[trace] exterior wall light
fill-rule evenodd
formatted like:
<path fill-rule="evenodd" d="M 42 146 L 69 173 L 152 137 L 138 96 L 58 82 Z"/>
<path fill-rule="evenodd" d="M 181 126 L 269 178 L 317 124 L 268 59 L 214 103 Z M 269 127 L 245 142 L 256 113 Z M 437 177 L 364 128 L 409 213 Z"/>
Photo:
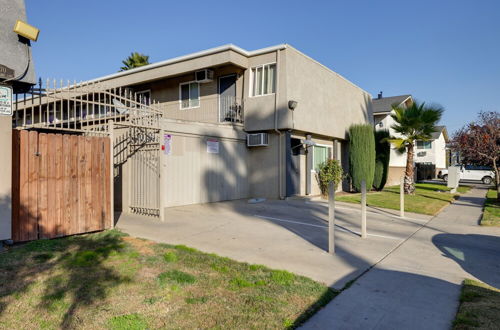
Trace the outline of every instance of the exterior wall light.
<path fill-rule="evenodd" d="M 288 108 L 293 111 L 297 106 L 298 102 L 293 100 L 289 100 L 288 103 Z"/>
<path fill-rule="evenodd" d="M 40 30 L 35 27 L 28 24 L 20 20 L 17 20 L 14 27 L 13 31 L 21 36 L 33 41 L 37 41 Z"/>

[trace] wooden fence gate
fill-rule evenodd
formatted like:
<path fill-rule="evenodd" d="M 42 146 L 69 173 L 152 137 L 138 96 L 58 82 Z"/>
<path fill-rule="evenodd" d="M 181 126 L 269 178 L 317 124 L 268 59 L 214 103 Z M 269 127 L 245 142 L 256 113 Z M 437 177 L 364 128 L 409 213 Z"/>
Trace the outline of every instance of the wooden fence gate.
<path fill-rule="evenodd" d="M 12 237 L 15 242 L 64 236 L 101 230 L 111 228 L 113 219 L 111 206 L 110 167 L 110 138 L 69 134 L 51 134 L 25 130 L 13 130 Z"/>

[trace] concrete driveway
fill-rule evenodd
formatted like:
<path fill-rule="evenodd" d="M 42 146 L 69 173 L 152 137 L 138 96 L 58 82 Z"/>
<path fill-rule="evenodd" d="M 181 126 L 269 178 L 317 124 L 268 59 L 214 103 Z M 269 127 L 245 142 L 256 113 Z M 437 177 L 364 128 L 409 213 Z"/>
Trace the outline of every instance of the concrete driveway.
<path fill-rule="evenodd" d="M 357 277 L 382 259 L 425 224 L 432 217 L 412 214 L 406 214 L 409 218 L 401 219 L 392 211 L 370 208 L 367 217 L 369 238 L 363 239 L 359 236 L 360 212 L 356 205 L 341 203 L 337 203 L 336 214 L 336 252 L 334 256 L 327 254 L 327 204 L 321 201 L 310 201 L 298 199 L 285 201 L 272 200 L 254 204 L 250 204 L 244 200 L 178 207 L 167 209 L 165 222 L 145 217 L 122 215 L 117 224 L 118 228 L 134 236 L 172 244 L 184 244 L 209 253 L 214 253 L 240 261 L 256 264 L 261 264 L 277 269 L 282 269 L 306 276 L 338 289 Z"/>

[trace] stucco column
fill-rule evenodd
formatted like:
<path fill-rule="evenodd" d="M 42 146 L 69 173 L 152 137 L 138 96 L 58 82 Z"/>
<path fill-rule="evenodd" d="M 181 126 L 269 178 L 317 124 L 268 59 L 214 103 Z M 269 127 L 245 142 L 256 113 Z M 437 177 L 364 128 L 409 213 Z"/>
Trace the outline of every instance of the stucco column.
<path fill-rule="evenodd" d="M 11 239 L 11 213 L 12 207 L 11 203 L 12 173 L 12 118 L 9 116 L 0 116 L 0 162 L 1 166 L 0 175 L 0 240 Z"/>

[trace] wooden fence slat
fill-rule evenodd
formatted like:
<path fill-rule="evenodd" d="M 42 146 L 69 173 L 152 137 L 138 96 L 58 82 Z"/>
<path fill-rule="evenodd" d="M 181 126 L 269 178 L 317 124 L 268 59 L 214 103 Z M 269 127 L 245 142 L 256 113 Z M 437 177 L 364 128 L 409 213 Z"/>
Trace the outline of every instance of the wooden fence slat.
<path fill-rule="evenodd" d="M 99 222 L 100 206 L 100 191 L 102 187 L 100 187 L 99 162 L 100 164 L 99 143 L 99 139 L 95 137 L 92 141 L 92 175 L 92 201 L 93 207 L 91 227 L 91 231 L 98 230 L 100 221 Z"/>
<path fill-rule="evenodd" d="M 48 213 L 47 215 L 48 207 L 48 200 L 47 202 L 48 194 L 48 186 L 47 182 L 48 170 L 47 147 L 47 134 L 42 133 L 38 135 L 38 154 L 39 152 L 38 161 L 39 171 L 38 178 L 39 182 L 38 186 L 37 203 L 37 208 L 38 212 L 37 217 L 39 234 L 39 238 L 51 238 L 52 233 L 49 229 L 48 222 Z"/>
<path fill-rule="evenodd" d="M 110 228 L 113 220 L 113 211 L 111 208 L 111 176 L 114 175 L 112 166 L 110 164 L 111 159 L 112 155 L 110 155 L 110 138 L 104 138 L 104 166 L 103 164 L 104 172 L 104 182 L 103 184 L 105 188 L 104 190 L 105 194 L 104 202 L 105 204 L 105 223 L 102 229 Z"/>
<path fill-rule="evenodd" d="M 84 185 L 85 187 L 86 205 L 85 210 L 86 214 L 85 219 L 85 232 L 90 231 L 92 223 L 92 207 L 93 209 L 92 200 L 92 138 L 86 136 L 85 141 L 85 156 L 86 160 L 85 167 L 85 181 Z"/>
<path fill-rule="evenodd" d="M 62 227 L 63 221 L 64 204 L 63 201 L 64 192 L 63 169 L 63 135 L 59 134 L 55 134 L 55 165 L 56 171 L 55 182 L 56 180 L 55 189 L 55 198 L 56 202 L 55 215 L 55 232 L 56 236 L 61 236 L 65 234 Z"/>
<path fill-rule="evenodd" d="M 79 185 L 78 174 L 78 136 L 74 135 L 71 135 L 69 140 L 70 144 L 70 209 L 66 211 L 70 214 L 70 226 L 68 229 L 70 234 L 75 234 L 80 233 L 78 226 L 79 219 L 78 214 L 78 189 Z"/>
<path fill-rule="evenodd" d="M 57 174 L 56 161 L 56 144 L 57 136 L 54 134 L 48 134 L 47 144 L 48 146 L 46 153 L 47 153 L 47 184 L 48 188 L 47 205 L 47 219 L 45 223 L 47 227 L 47 231 L 50 233 L 50 237 L 57 237 L 57 214 L 58 206 L 57 208 L 56 189 L 57 183 L 56 178 Z"/>
<path fill-rule="evenodd" d="M 28 165 L 28 199 L 27 203 L 28 209 L 28 220 L 25 228 L 27 232 L 27 236 L 28 240 L 34 240 L 38 239 L 38 226 L 37 219 L 38 211 L 37 207 L 38 189 L 38 176 L 39 172 L 38 163 L 39 162 L 37 154 L 38 150 L 38 134 L 35 130 L 28 133 Z"/>
<path fill-rule="evenodd" d="M 86 227 L 86 198 L 85 190 L 86 184 L 86 164 L 85 141 L 85 137 L 79 135 L 78 140 L 78 174 L 79 182 L 78 193 L 79 197 L 78 222 L 78 230 L 82 233 L 86 231 L 85 227 Z"/>
<path fill-rule="evenodd" d="M 63 135 L 63 193 L 62 197 L 63 203 L 63 221 L 61 227 L 64 235 L 69 235 L 71 232 L 71 182 L 71 154 L 70 135 Z"/>
<path fill-rule="evenodd" d="M 13 130 L 12 139 L 12 149 L 13 153 L 12 158 L 12 239 L 16 241 L 20 240 L 20 199 L 20 137 L 20 130 Z"/>

